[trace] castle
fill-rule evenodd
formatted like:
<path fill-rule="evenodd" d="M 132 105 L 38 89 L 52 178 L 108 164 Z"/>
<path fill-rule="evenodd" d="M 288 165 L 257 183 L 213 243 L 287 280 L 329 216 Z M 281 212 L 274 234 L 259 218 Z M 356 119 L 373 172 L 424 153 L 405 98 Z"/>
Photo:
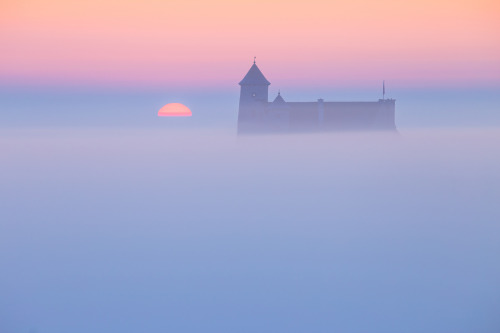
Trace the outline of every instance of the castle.
<path fill-rule="evenodd" d="M 254 58 L 254 63 L 239 85 L 241 86 L 240 95 L 238 121 L 238 134 L 289 132 L 334 131 L 396 131 L 395 120 L 395 100 L 382 98 L 377 101 L 363 102 L 325 102 L 322 98 L 314 102 L 286 102 L 280 94 L 270 103 L 268 99 L 268 90 L 270 83 L 265 77 L 257 66 Z M 383 93 L 385 97 L 385 85 L 384 85 Z"/>

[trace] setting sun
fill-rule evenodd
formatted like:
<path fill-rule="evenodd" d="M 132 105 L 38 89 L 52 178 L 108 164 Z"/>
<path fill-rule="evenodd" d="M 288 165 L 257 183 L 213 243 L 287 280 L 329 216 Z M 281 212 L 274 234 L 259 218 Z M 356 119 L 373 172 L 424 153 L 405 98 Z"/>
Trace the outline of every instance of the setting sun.
<path fill-rule="evenodd" d="M 184 105 L 180 103 L 169 103 L 162 107 L 158 112 L 158 116 L 176 117 L 187 117 L 192 116 L 192 113 L 190 109 Z"/>

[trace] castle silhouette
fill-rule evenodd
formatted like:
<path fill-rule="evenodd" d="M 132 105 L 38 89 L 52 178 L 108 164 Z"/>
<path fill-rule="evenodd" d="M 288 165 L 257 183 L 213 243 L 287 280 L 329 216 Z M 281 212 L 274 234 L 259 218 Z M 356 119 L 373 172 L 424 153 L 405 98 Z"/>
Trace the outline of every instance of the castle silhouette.
<path fill-rule="evenodd" d="M 268 90 L 270 83 L 257 66 L 254 58 L 254 63 L 239 85 L 241 86 L 240 95 L 238 121 L 238 134 L 289 132 L 334 131 L 396 131 L 395 120 L 395 99 L 385 99 L 385 83 L 383 87 L 383 98 L 377 101 L 363 102 L 326 102 L 321 98 L 314 102 L 286 102 L 279 91 L 273 102 L 268 102 Z"/>

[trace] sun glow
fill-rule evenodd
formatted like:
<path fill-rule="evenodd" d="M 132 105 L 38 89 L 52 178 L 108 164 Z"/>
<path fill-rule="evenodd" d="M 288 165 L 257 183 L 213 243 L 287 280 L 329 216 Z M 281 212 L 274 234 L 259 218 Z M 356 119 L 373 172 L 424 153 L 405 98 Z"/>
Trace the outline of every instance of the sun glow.
<path fill-rule="evenodd" d="M 158 112 L 158 116 L 175 117 L 187 117 L 192 116 L 192 113 L 190 109 L 184 105 L 180 103 L 169 103 L 162 107 Z"/>

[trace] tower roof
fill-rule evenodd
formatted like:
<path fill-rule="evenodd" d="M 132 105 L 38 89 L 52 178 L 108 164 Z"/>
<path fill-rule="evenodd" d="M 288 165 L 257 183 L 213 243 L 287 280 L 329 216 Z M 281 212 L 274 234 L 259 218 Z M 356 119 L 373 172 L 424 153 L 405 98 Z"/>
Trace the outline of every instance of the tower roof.
<path fill-rule="evenodd" d="M 271 84 L 264 76 L 260 70 L 254 62 L 254 63 L 250 69 L 241 82 L 239 82 L 239 85 L 269 85 Z"/>
<path fill-rule="evenodd" d="M 274 98 L 273 104 L 283 104 L 287 103 L 285 101 L 280 94 L 280 91 L 275 99 Z"/>

